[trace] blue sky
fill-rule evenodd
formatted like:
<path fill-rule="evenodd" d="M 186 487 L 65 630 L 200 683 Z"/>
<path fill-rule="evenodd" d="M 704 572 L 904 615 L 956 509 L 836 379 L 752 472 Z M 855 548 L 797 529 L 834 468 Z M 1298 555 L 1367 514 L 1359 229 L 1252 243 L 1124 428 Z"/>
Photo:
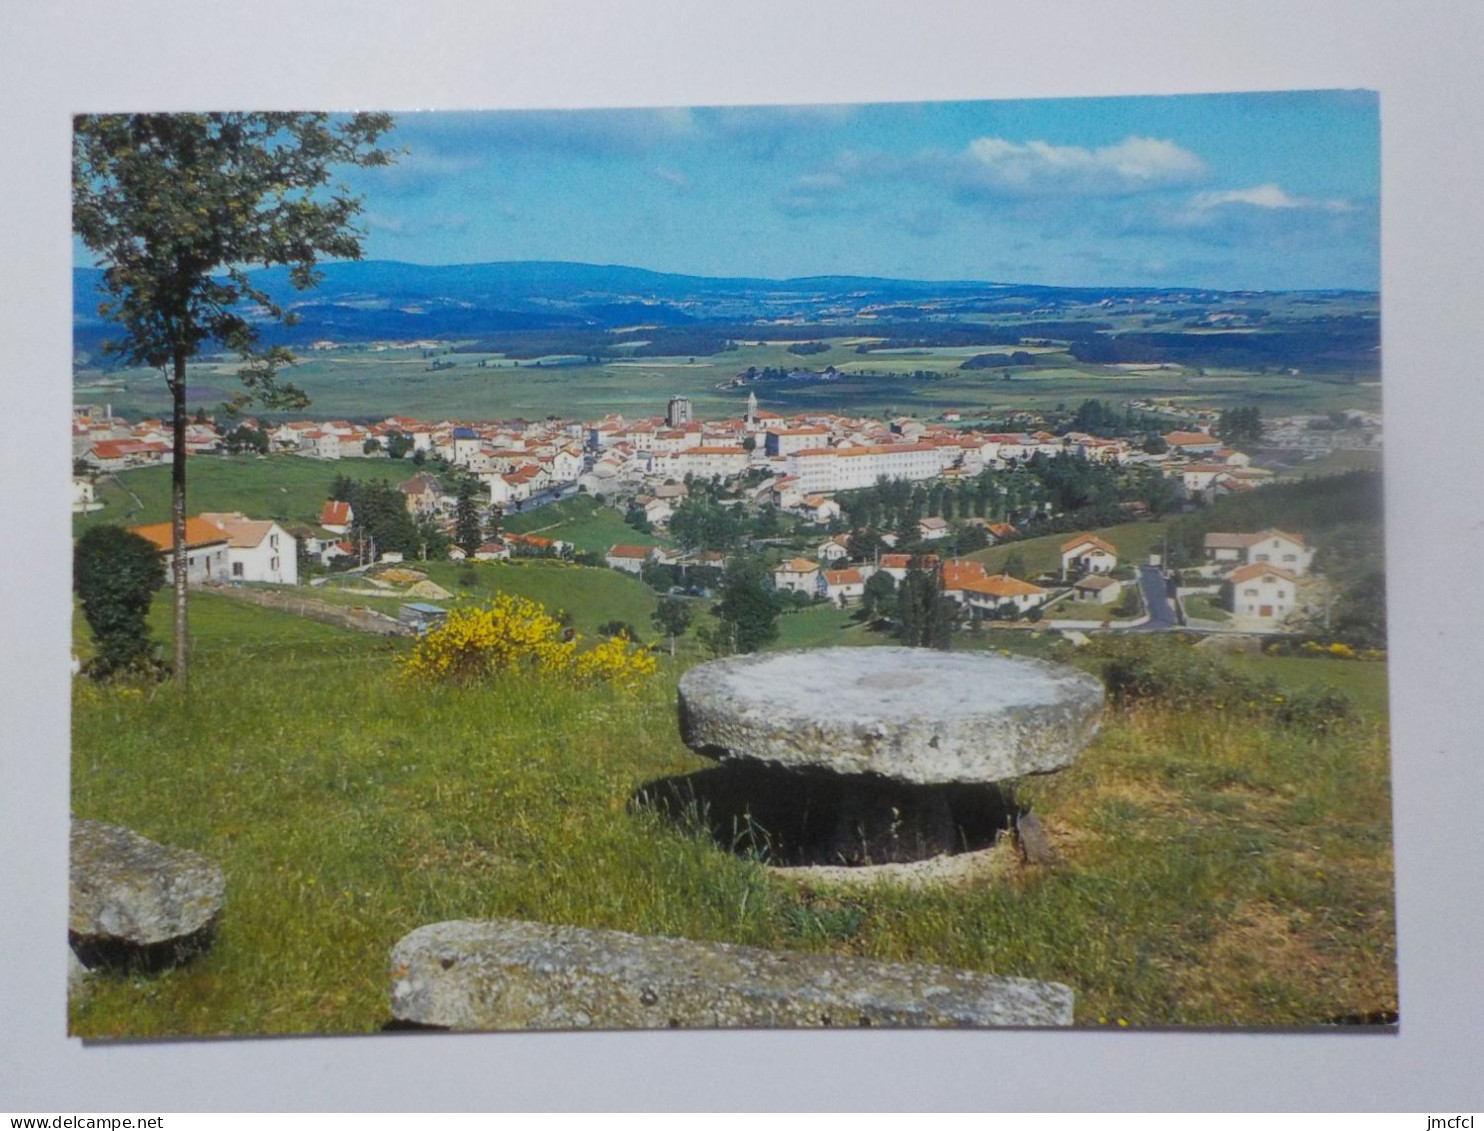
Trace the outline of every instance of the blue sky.
<path fill-rule="evenodd" d="M 542 259 L 621 264 L 689 274 L 779 277 L 840 274 L 1074 285 L 1201 286 L 1238 289 L 1379 288 L 1379 115 L 1373 92 L 1318 92 L 831 106 L 400 114 L 392 142 L 408 151 L 393 169 L 357 170 L 348 179 L 364 196 L 365 256 L 427 264 Z"/>

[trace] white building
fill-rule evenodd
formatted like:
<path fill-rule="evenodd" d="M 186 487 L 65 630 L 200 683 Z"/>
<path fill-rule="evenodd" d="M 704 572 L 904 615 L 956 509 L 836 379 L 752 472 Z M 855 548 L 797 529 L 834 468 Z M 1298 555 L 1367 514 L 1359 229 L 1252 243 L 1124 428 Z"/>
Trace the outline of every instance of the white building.
<path fill-rule="evenodd" d="M 637 574 L 641 573 L 644 565 L 650 560 L 652 550 L 648 547 L 634 545 L 614 544 L 605 556 L 605 563 L 611 568 Z"/>
<path fill-rule="evenodd" d="M 1064 578 L 1074 574 L 1107 574 L 1117 567 L 1118 553 L 1114 545 L 1095 535 L 1078 535 L 1060 545 L 1061 573 Z"/>
<path fill-rule="evenodd" d="M 297 541 L 272 520 L 253 520 L 240 513 L 203 512 L 199 519 L 219 529 L 228 539 L 227 559 L 230 580 L 288 585 L 298 585 Z"/>
<path fill-rule="evenodd" d="M 820 569 L 817 563 L 804 558 L 793 558 L 780 563 L 773 573 L 774 586 L 776 590 L 807 593 L 812 595 L 816 591 L 820 574 Z"/>
<path fill-rule="evenodd" d="M 1232 586 L 1231 609 L 1237 627 L 1252 626 L 1262 627 L 1275 625 L 1288 617 L 1297 608 L 1297 593 L 1298 575 L 1290 571 L 1267 563 L 1257 563 L 1241 567 L 1229 575 L 1227 579 Z"/>
<path fill-rule="evenodd" d="M 188 585 L 219 583 L 228 579 L 228 537 L 222 530 L 198 517 L 187 517 L 185 524 L 186 578 Z M 161 551 L 166 569 L 166 585 L 172 584 L 174 575 L 173 535 L 171 521 L 130 528 L 132 532 L 150 541 Z"/>

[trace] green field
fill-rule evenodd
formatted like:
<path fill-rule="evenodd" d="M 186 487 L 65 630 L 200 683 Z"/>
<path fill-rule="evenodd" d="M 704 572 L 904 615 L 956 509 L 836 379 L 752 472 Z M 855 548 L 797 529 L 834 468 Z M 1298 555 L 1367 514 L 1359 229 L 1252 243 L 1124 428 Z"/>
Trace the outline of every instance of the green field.
<path fill-rule="evenodd" d="M 212 950 L 170 973 L 99 975 L 70 1008 L 70 1032 L 88 1038 L 375 1032 L 389 1020 L 386 954 L 402 934 L 436 920 L 501 917 L 929 963 L 1066 982 L 1077 989 L 1076 1023 L 1088 1027 L 1305 1025 L 1396 1008 L 1385 725 L 1374 701 L 1362 719 L 1331 735 L 1286 730 L 1270 722 L 1155 709 L 1112 714 L 1073 768 L 1022 784 L 1063 862 L 1054 868 L 1024 868 L 1003 843 L 991 879 L 961 888 L 842 890 L 781 880 L 698 831 L 670 825 L 629 803 L 642 782 L 708 765 L 679 745 L 673 708 L 677 667 L 669 663 L 636 699 L 513 675 L 468 690 L 406 684 L 394 661 L 411 643 L 349 633 L 203 594 L 193 598 L 194 665 L 188 697 L 170 688 L 74 682 L 72 806 L 78 816 L 115 822 L 217 860 L 228 877 L 226 909 Z M 1333 679 L 1380 687 L 1385 665 L 1257 657 L 1240 662 L 1284 680 Z M 838 612 L 820 608 L 788 618 L 800 643 L 852 636 Z M 1027 648 L 1050 646 L 1052 633 L 968 633 L 989 647 L 1022 638 Z M 560 571 L 510 570 L 554 588 Z"/>
<path fill-rule="evenodd" d="M 586 420 L 616 412 L 632 418 L 662 414 L 669 395 L 690 396 L 699 418 L 740 417 L 744 411 L 748 388 L 717 388 L 751 366 L 823 369 L 833 363 L 846 377 L 831 383 L 765 384 L 755 386 L 761 408 L 785 414 L 828 411 L 881 416 L 908 414 L 932 416 L 951 408 L 977 413 L 1073 405 L 1088 397 L 1115 400 L 1168 396 L 1206 405 L 1260 405 L 1265 416 L 1355 408 L 1380 410 L 1380 385 L 1269 373 L 1171 368 L 1138 371 L 1077 362 L 1053 350 L 1040 350 L 1042 365 L 1034 369 L 960 371 L 966 354 L 1002 351 L 1010 347 L 942 348 L 878 354 L 856 354 L 857 336 L 829 338 L 830 351 L 805 357 L 789 353 L 784 343 L 744 342 L 735 350 L 711 356 L 665 358 L 514 366 L 493 354 L 451 354 L 454 367 L 431 372 L 416 350 L 374 352 L 358 345 L 303 355 L 292 378 L 312 397 L 312 406 L 300 416 L 378 418 L 397 413 L 434 420 L 561 416 Z M 74 396 L 79 403 L 107 402 L 122 412 L 158 415 L 169 408 L 165 385 L 152 370 L 109 374 L 123 383 L 105 389 L 78 387 Z M 192 365 L 187 382 L 200 393 L 189 405 L 214 410 L 234 389 L 237 363 Z M 101 375 L 84 369 L 74 379 L 86 386 Z M 906 376 L 920 369 L 941 379 L 919 380 Z"/>
<path fill-rule="evenodd" d="M 601 504 L 589 496 L 578 495 L 531 511 L 507 514 L 500 522 L 503 529 L 513 533 L 532 534 L 569 542 L 579 551 L 603 555 L 613 544 L 648 545 L 665 545 L 665 539 L 643 533 L 624 523 L 622 514 L 612 507 Z"/>
<path fill-rule="evenodd" d="M 316 525 L 333 481 L 340 476 L 361 480 L 384 479 L 397 484 L 418 470 L 410 462 L 384 459 L 354 459 L 323 461 L 288 455 L 191 458 L 187 467 L 187 513 L 192 515 L 205 511 L 238 511 L 255 518 L 271 518 L 281 523 Z M 96 497 L 106 505 L 98 511 L 72 517 L 74 537 L 98 523 L 140 525 L 170 520 L 170 468 L 164 465 L 125 471 L 100 479 Z"/>
<path fill-rule="evenodd" d="M 1158 552 L 1165 534 L 1165 524 L 1160 521 L 1138 521 L 1084 531 L 1041 536 L 1010 542 L 965 555 L 965 559 L 982 561 L 987 572 L 994 573 L 1001 569 L 1012 554 L 1018 554 L 1025 565 L 1026 576 L 1033 577 L 1041 573 L 1058 573 L 1061 567 L 1060 546 L 1078 534 L 1095 534 L 1114 545 L 1118 551 L 1120 566 L 1143 564 L 1151 552 Z"/>

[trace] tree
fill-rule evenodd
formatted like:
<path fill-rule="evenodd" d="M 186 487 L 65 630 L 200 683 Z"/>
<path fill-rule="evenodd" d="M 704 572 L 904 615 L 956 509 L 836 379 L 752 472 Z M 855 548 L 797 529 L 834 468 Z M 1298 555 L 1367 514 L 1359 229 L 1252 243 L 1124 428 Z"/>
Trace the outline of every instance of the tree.
<path fill-rule="evenodd" d="M 165 571 L 159 549 L 148 540 L 121 527 L 104 523 L 87 530 L 75 545 L 73 583 L 98 652 L 90 666 L 90 673 L 98 678 L 144 665 L 151 647 L 146 620 L 154 594 L 165 582 Z"/>
<path fill-rule="evenodd" d="M 74 119 L 72 197 L 74 231 L 103 267 L 101 315 L 121 326 L 122 337 L 104 348 L 127 363 L 161 369 L 173 400 L 172 522 L 175 571 L 173 668 L 178 681 L 185 682 L 187 657 L 185 517 L 186 513 L 186 365 L 207 343 L 214 341 L 245 358 L 239 374 L 245 390 L 232 400 L 234 409 L 254 398 L 269 406 L 298 407 L 308 402 L 302 392 L 276 378 L 293 356 L 281 346 L 258 349 L 259 329 L 240 304 L 287 322 L 292 319 L 246 268 L 286 266 L 291 286 L 304 290 L 315 284 L 320 258 L 360 259 L 362 234 L 352 226 L 361 202 L 343 186 L 329 186 L 332 166 L 367 166 L 389 164 L 392 155 L 375 144 L 393 125 L 385 114 L 356 114 L 336 120 L 325 114 L 275 113 L 80 115 Z"/>
<path fill-rule="evenodd" d="M 256 428 L 245 422 L 223 436 L 224 447 L 229 454 L 236 454 L 249 451 L 267 455 L 270 445 L 267 432 L 260 427 Z"/>
<path fill-rule="evenodd" d="M 413 439 L 404 433 L 398 432 L 393 432 L 388 435 L 386 443 L 386 449 L 390 458 L 395 459 L 403 459 L 413 447 Z"/>
<path fill-rule="evenodd" d="M 897 591 L 895 616 L 899 638 L 907 646 L 949 650 L 952 629 L 958 615 L 958 604 L 952 599 L 944 596 L 941 569 L 924 570 L 916 558 Z"/>
<path fill-rule="evenodd" d="M 688 603 L 677 597 L 666 597 L 661 599 L 651 617 L 656 627 L 670 637 L 670 653 L 674 656 L 676 638 L 684 633 L 691 623 L 691 611 Z"/>
<path fill-rule="evenodd" d="M 483 541 L 480 519 L 475 498 L 475 486 L 468 478 L 461 480 L 458 487 L 455 517 L 455 542 L 468 555 L 472 556 Z"/>
<path fill-rule="evenodd" d="M 721 597 L 717 609 L 722 628 L 729 634 L 732 650 L 745 653 L 754 652 L 777 638 L 779 612 L 765 583 L 768 574 L 760 559 L 753 555 L 739 553 L 734 556 L 721 580 Z"/>
<path fill-rule="evenodd" d="M 867 580 L 864 585 L 861 609 L 863 619 L 868 623 L 881 618 L 890 618 L 894 613 L 894 603 L 897 584 L 891 574 L 883 570 L 877 570 Z"/>

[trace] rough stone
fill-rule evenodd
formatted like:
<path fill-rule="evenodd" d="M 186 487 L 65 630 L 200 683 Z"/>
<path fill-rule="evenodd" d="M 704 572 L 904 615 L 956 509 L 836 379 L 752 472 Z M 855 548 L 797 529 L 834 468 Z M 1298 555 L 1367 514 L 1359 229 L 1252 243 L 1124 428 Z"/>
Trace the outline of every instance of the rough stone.
<path fill-rule="evenodd" d="M 225 879 L 218 866 L 196 853 L 156 843 L 126 828 L 90 820 L 74 820 L 71 826 L 69 912 L 69 943 L 87 967 L 136 960 L 151 964 L 177 960 L 208 943 L 223 902 Z"/>
<path fill-rule="evenodd" d="M 1023 813 L 1017 817 L 1015 826 L 1017 843 L 1023 860 L 1028 864 L 1042 866 L 1056 863 L 1056 856 L 1037 817 L 1033 814 Z"/>
<path fill-rule="evenodd" d="M 1071 1025 L 1074 993 L 1064 985 L 921 965 L 894 964 L 851 957 L 801 953 L 505 920 L 444 922 L 421 927 L 401 939 L 391 951 L 390 971 L 392 1014 L 399 1023 L 456 1030 L 778 1027 L 1038 1027 Z"/>
<path fill-rule="evenodd" d="M 1196 650 L 1228 654 L 1260 655 L 1262 650 L 1262 638 L 1258 635 L 1235 633 L 1211 633 L 1193 645 Z"/>
<path fill-rule="evenodd" d="M 1025 658 L 981 653 L 949 653 L 920 649 L 876 647 L 806 650 L 734 657 L 692 667 L 678 684 L 681 739 L 700 753 L 723 760 L 745 759 L 795 769 L 822 769 L 844 775 L 874 775 L 911 784 L 987 783 L 1056 770 L 1070 764 L 1097 729 L 1104 694 L 1099 680 L 1073 668 Z"/>
<path fill-rule="evenodd" d="M 74 952 L 69 948 L 67 954 L 68 967 L 67 972 L 67 986 L 69 997 L 77 997 L 84 993 L 88 987 L 90 972 L 80 961 Z"/>

